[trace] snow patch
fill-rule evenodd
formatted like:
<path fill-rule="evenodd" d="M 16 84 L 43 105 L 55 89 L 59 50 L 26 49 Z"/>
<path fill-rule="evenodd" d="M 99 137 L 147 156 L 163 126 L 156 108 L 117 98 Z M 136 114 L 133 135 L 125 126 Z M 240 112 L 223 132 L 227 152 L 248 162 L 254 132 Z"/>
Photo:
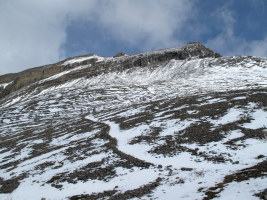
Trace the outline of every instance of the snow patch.
<path fill-rule="evenodd" d="M 75 68 L 65 71 L 62 72 L 52 76 L 48 78 L 44 79 L 38 82 L 41 83 L 48 81 L 54 80 L 62 76 L 72 72 L 77 71 L 90 67 L 92 65 L 85 65 L 83 66 L 75 67 Z"/>
<path fill-rule="evenodd" d="M 3 88 L 4 89 L 14 81 L 10 81 L 12 82 L 4 83 L 0 84 L 0 88 Z"/>
<path fill-rule="evenodd" d="M 87 60 L 96 59 L 96 62 L 100 62 L 104 60 L 104 57 L 101 57 L 96 55 L 92 55 L 92 56 L 81 57 L 68 60 L 63 63 L 63 65 L 70 65 L 75 63 L 79 63 Z"/>
<path fill-rule="evenodd" d="M 214 120 L 210 119 L 209 121 L 215 126 L 223 125 L 226 124 L 234 122 L 240 119 L 243 113 L 242 110 L 236 108 L 232 108 L 228 110 L 227 114 L 226 114 L 220 118 L 216 120 Z"/>
<path fill-rule="evenodd" d="M 243 124 L 242 127 L 250 129 L 256 129 L 263 128 L 267 128 L 267 112 L 263 110 L 259 109 L 257 110 L 251 114 L 251 116 L 253 119 L 251 122 Z"/>

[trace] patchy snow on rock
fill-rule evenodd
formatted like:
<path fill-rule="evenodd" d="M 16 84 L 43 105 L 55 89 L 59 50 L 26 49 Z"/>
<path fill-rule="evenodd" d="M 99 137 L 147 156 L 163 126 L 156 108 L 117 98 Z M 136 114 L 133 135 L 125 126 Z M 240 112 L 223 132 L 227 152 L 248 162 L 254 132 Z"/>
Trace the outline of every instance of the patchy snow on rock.
<path fill-rule="evenodd" d="M 238 120 L 242 117 L 243 112 L 240 109 L 232 108 L 229 110 L 228 110 L 227 114 L 216 120 L 209 120 L 216 126 L 220 125 L 234 122 Z"/>
<path fill-rule="evenodd" d="M 267 111 L 261 110 L 260 111 L 259 109 L 251 113 L 250 114 L 252 118 L 252 121 L 249 123 L 247 123 L 243 124 L 243 127 L 247 128 L 252 129 L 267 128 Z"/>
<path fill-rule="evenodd" d="M 0 88 L 3 88 L 4 89 L 14 81 L 10 81 L 12 82 L 4 83 L 0 84 Z"/>
<path fill-rule="evenodd" d="M 252 179 L 248 181 L 236 182 L 231 183 L 227 185 L 225 189 L 223 190 L 219 196 L 219 197 L 213 199 L 220 200 L 239 199 L 246 199 L 255 200 L 259 200 L 259 197 L 256 197 L 255 194 L 262 192 L 266 187 L 267 189 L 267 184 L 266 179 L 262 178 L 255 178 L 257 179 Z"/>
<path fill-rule="evenodd" d="M 68 70 L 62 72 L 52 76 L 43 80 L 39 81 L 39 83 L 42 83 L 48 81 L 54 80 L 60 77 L 62 77 L 62 76 L 72 72 L 77 71 L 90 67 L 90 65 L 83 65 L 85 66 L 81 66 Z"/>
<path fill-rule="evenodd" d="M 93 56 L 80 57 L 71 59 L 64 62 L 63 65 L 70 65 L 75 63 L 79 63 L 83 61 L 94 59 L 96 59 L 96 62 L 99 62 L 104 60 L 104 57 L 102 57 L 95 55 L 91 55 Z"/>

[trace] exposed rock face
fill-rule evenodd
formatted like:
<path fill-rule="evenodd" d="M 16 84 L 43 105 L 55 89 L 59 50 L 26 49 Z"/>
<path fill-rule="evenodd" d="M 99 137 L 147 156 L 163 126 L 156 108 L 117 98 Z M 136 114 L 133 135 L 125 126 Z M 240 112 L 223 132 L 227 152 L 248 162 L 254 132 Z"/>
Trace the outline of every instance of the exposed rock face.
<path fill-rule="evenodd" d="M 172 59 L 183 60 L 187 59 L 211 57 L 216 58 L 222 56 L 219 54 L 214 52 L 198 42 L 191 42 L 184 46 L 180 47 L 165 49 L 152 52 L 148 53 L 143 53 L 132 55 L 126 56 L 125 53 L 121 52 L 114 56 L 114 59 L 106 59 L 102 61 L 98 62 L 96 58 L 88 59 L 81 59 L 81 62 L 65 64 L 69 59 L 53 64 L 30 69 L 16 74 L 9 74 L 0 76 L 0 84 L 2 83 L 13 82 L 5 88 L 0 90 L 0 98 L 4 97 L 12 92 L 17 90 L 34 82 L 40 80 L 47 78 L 64 71 L 73 68 L 83 65 L 92 65 L 92 67 L 88 70 L 83 71 L 82 76 L 86 72 L 88 77 L 91 77 L 99 74 L 106 73 L 119 70 L 120 71 L 137 67 L 154 66 L 161 65 L 166 63 Z M 80 75 L 76 73 L 75 75 L 73 74 L 65 76 L 60 79 L 63 82 L 72 78 L 76 78 Z M 87 54 L 89 55 L 76 57 L 70 59 L 80 59 L 80 58 L 93 56 L 93 54 Z"/>
<path fill-rule="evenodd" d="M 28 70 L 15 74 L 8 74 L 0 77 L 0 83 L 11 82 L 0 94 L 0 98 L 5 96 L 11 93 L 12 92 L 17 90 L 34 82 L 51 76 L 60 72 L 64 70 L 64 66 L 59 65 L 55 64 L 56 65 L 51 65 L 35 68 Z"/>

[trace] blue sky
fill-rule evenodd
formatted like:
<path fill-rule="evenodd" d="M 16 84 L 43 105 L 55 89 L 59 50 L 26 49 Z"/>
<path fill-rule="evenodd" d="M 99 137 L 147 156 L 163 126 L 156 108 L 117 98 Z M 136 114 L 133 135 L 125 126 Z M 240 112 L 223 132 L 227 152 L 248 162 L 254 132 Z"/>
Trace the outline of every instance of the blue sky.
<path fill-rule="evenodd" d="M 267 57 L 267 0 L 133 0 L 37 0 L 0 0 L 0 74 L 18 72 L 28 68 L 56 62 L 68 57 L 90 53 L 94 53 L 103 56 L 113 56 L 118 52 L 123 51 L 129 54 L 183 45 L 191 41 L 199 41 L 208 47 L 226 56 L 233 55 L 249 55 Z"/>

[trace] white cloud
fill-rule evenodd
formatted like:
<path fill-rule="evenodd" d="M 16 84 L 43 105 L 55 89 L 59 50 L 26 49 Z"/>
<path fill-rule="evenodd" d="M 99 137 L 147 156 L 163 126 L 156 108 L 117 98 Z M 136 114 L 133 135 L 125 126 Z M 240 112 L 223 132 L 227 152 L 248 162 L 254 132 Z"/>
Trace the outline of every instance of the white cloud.
<path fill-rule="evenodd" d="M 222 29 L 220 33 L 215 37 L 208 40 L 206 44 L 209 47 L 224 55 L 248 55 L 266 57 L 267 55 L 267 36 L 261 40 L 254 40 L 248 41 L 244 38 L 237 36 L 234 31 L 235 24 L 237 23 L 235 18 L 234 17 L 234 13 L 225 7 L 216 11 L 217 18 L 218 17 L 221 21 L 221 25 Z"/>
<path fill-rule="evenodd" d="M 182 41 L 176 41 L 177 35 L 173 35 L 177 30 L 178 34 L 182 34 L 182 29 L 188 19 L 193 16 L 193 3 L 186 0 L 174 1 L 176 0 L 134 0 L 136 1 L 128 0 L 122 0 L 110 1 L 106 0 L 104 4 L 100 7 L 101 13 L 98 17 L 100 22 L 110 30 L 115 37 L 132 45 L 139 46 L 142 44 L 144 48 L 151 49 L 176 44 Z M 192 13 L 189 16 L 188 13 Z"/>
<path fill-rule="evenodd" d="M 30 0 L 4 0 L 0 2 L 0 51 L 0 74 L 20 71 L 26 68 L 52 63 L 59 60 L 64 55 L 64 51 L 60 48 L 65 41 L 66 37 L 66 32 L 65 32 L 68 20 L 74 19 L 80 15 L 88 11 L 92 3 L 86 3 L 87 1 L 78 0 L 74 1 L 66 0 L 46 0 L 42 1 Z"/>
<path fill-rule="evenodd" d="M 247 52 L 251 55 L 254 55 L 263 57 L 267 57 L 267 35 L 263 40 L 259 40 L 253 41 L 250 43 L 249 43 L 247 47 L 244 47 L 250 51 Z"/>
<path fill-rule="evenodd" d="M 76 20 L 93 20 L 98 23 L 107 30 L 107 33 L 117 40 L 121 41 L 133 46 L 143 45 L 145 49 L 150 49 L 173 45 L 181 44 L 183 42 L 174 40 L 174 33 L 181 34 L 186 21 L 192 15 L 192 9 L 193 1 L 182 0 L 178 1 L 174 0 L 134 0 L 136 1 L 128 0 L 56 0 L 2 0 L 0 3 L 0 70 L 0 74 L 20 71 L 26 68 L 32 67 L 55 62 L 64 57 L 64 50 L 62 46 L 66 41 L 66 34 L 67 26 L 72 22 Z"/>

